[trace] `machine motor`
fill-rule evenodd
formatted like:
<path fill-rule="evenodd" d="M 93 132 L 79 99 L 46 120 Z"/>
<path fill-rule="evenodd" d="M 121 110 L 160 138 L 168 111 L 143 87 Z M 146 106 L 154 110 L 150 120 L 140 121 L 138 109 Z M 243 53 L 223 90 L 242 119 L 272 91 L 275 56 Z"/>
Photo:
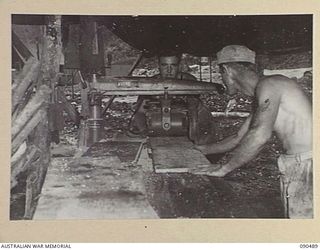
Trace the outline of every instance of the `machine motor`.
<path fill-rule="evenodd" d="M 148 136 L 187 136 L 189 128 L 188 109 L 188 104 L 185 96 L 166 96 L 159 96 L 156 98 L 148 99 L 145 103 L 144 107 L 146 119 L 147 131 Z"/>
<path fill-rule="evenodd" d="M 146 100 L 144 104 L 145 115 L 146 119 L 147 133 L 150 136 L 187 136 L 197 144 L 205 143 L 207 139 L 212 140 L 215 135 L 215 127 L 210 113 L 201 103 L 201 102 L 197 96 L 166 96 L 154 96 Z"/>

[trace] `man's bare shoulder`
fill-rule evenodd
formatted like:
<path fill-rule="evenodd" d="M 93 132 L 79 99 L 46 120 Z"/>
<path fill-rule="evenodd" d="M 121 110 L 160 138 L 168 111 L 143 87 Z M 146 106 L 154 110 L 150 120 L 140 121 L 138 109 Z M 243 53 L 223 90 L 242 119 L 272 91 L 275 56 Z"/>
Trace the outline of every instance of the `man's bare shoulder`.
<path fill-rule="evenodd" d="M 261 77 L 259 81 L 259 84 L 278 84 L 282 82 L 283 83 L 289 83 L 293 82 L 293 80 L 283 75 L 277 74 L 278 75 L 273 75 L 265 76 Z"/>
<path fill-rule="evenodd" d="M 292 85 L 292 84 L 295 85 L 296 84 L 295 81 L 283 75 L 271 75 L 269 76 L 265 76 L 259 79 L 258 86 L 257 84 L 257 89 L 263 90 L 274 89 L 280 90 L 281 89 L 286 89 Z"/>
<path fill-rule="evenodd" d="M 265 76 L 259 79 L 259 81 L 257 85 L 256 94 L 259 96 L 264 94 L 268 94 L 277 96 L 281 96 L 281 94 L 285 91 L 287 91 L 294 82 L 293 80 L 285 76 L 281 75 L 273 75 L 269 76 Z"/>

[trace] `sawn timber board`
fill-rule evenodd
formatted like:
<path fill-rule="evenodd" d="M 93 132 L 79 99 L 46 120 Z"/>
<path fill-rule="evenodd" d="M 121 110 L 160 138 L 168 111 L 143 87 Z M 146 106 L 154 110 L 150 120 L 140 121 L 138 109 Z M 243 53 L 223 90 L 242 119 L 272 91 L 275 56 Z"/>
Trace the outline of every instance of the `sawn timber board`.
<path fill-rule="evenodd" d="M 194 144 L 186 137 L 150 137 L 149 142 L 151 149 L 154 169 L 156 173 L 181 173 L 188 172 L 188 168 L 195 167 L 198 165 L 206 165 L 211 163 L 208 160 L 201 152 L 194 148 Z"/>

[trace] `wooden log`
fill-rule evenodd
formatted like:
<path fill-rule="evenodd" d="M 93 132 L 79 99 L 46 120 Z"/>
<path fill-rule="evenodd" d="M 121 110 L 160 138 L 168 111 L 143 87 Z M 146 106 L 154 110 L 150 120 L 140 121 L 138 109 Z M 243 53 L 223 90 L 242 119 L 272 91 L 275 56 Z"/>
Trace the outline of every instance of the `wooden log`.
<path fill-rule="evenodd" d="M 236 117 L 245 118 L 249 116 L 251 114 L 248 112 L 211 112 L 212 116 L 215 117 Z"/>
<path fill-rule="evenodd" d="M 12 125 L 11 134 L 13 140 L 17 135 L 24 127 L 34 114 L 43 104 L 45 102 L 49 99 L 49 95 L 51 92 L 50 88 L 46 87 L 48 86 L 43 85 L 31 99 L 17 117 L 12 121 Z"/>
<path fill-rule="evenodd" d="M 16 106 L 14 111 L 12 115 L 11 116 L 11 121 L 13 121 L 17 118 L 20 113 L 31 99 L 34 95 L 34 90 L 31 85 L 27 90 L 25 95 L 24 96 L 22 101 L 18 103 L 18 105 Z"/>
<path fill-rule="evenodd" d="M 27 61 L 29 62 L 27 63 L 32 63 L 32 64 L 29 70 L 23 78 L 15 83 L 17 85 L 14 89 L 12 95 L 12 104 L 13 110 L 19 102 L 20 102 L 26 91 L 32 82 L 35 82 L 37 77 L 38 77 L 40 66 L 40 65 L 39 61 L 31 59 Z M 29 67 L 30 66 L 26 67 L 29 68 Z"/>
<path fill-rule="evenodd" d="M 80 115 L 73 105 L 66 99 L 65 95 L 59 87 L 57 89 L 57 94 L 58 100 L 62 103 L 63 107 L 63 108 L 67 113 L 72 121 L 77 125 L 79 125 L 80 121 Z"/>
<path fill-rule="evenodd" d="M 13 165 L 18 161 L 21 159 L 21 158 L 25 153 L 27 149 L 27 147 L 26 142 L 23 142 L 15 153 L 12 155 L 11 160 L 11 165 Z"/>
<path fill-rule="evenodd" d="M 20 145 L 26 140 L 28 136 L 34 129 L 39 123 L 39 122 L 43 120 L 45 115 L 45 111 L 43 110 L 38 110 L 35 114 L 27 123 L 22 129 L 16 136 L 13 140 L 11 146 L 12 152 L 15 152 Z"/>
<path fill-rule="evenodd" d="M 17 184 L 16 181 L 17 183 L 16 179 L 19 174 L 27 170 L 32 162 L 34 162 L 35 158 L 39 156 L 41 152 L 40 151 L 36 146 L 32 145 L 28 148 L 27 153 L 27 154 L 23 155 L 25 156 L 15 163 L 11 165 L 11 189 Z"/>
<path fill-rule="evenodd" d="M 29 87 L 26 91 L 25 95 L 23 96 L 23 100 L 19 102 L 16 106 L 13 111 L 11 121 L 15 120 L 20 113 L 26 105 L 30 100 L 33 95 L 34 97 L 34 89 L 31 87 Z"/>
<path fill-rule="evenodd" d="M 13 92 L 18 85 L 19 85 L 18 83 L 22 81 L 22 80 L 28 73 L 32 67 L 32 66 L 36 60 L 34 57 L 32 57 L 28 59 L 28 60 L 24 65 L 22 69 L 12 80 L 12 90 Z"/>

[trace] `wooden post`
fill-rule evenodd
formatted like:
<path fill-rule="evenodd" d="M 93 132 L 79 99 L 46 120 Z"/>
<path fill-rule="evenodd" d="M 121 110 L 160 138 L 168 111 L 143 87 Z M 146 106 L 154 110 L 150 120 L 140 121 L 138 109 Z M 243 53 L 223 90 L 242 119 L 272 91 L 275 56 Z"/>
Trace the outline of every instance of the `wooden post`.
<path fill-rule="evenodd" d="M 80 38 L 81 42 L 80 51 L 80 70 L 85 76 L 90 75 L 95 73 L 98 74 L 103 75 L 105 74 L 104 69 L 104 50 L 103 46 L 102 35 L 97 24 L 94 20 L 92 16 L 80 16 Z"/>
<path fill-rule="evenodd" d="M 39 160 L 33 163 L 27 178 L 27 188 L 26 193 L 27 197 L 26 202 L 28 207 L 26 207 L 25 215 L 27 219 L 31 219 L 36 208 L 37 202 L 45 177 L 50 161 L 50 137 L 48 119 L 48 105 L 43 105 L 44 112 L 43 117 L 38 125 L 35 129 L 30 143 L 33 143 L 41 152 Z M 40 74 L 38 86 L 45 85 L 50 88 L 52 84 L 58 83 L 58 78 L 60 59 L 62 50 L 61 37 L 61 16 L 55 16 L 51 15 L 46 17 L 46 24 L 44 28 L 44 33 L 42 47 Z"/>

